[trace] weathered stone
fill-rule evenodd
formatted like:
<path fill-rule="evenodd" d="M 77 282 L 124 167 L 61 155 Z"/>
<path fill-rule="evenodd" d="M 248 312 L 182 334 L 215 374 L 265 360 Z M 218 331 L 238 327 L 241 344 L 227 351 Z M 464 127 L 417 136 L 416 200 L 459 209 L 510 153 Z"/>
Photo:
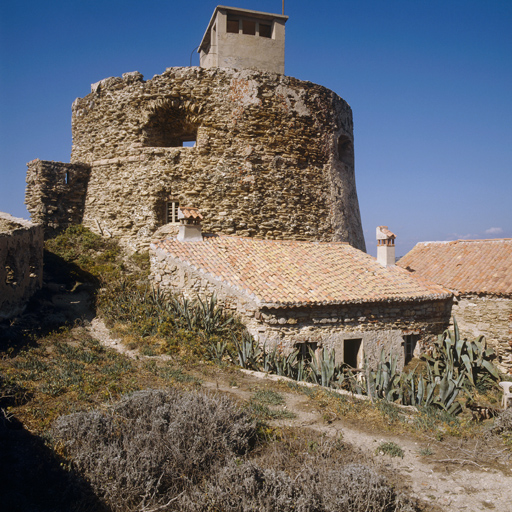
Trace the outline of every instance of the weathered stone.
<path fill-rule="evenodd" d="M 352 112 L 348 104 L 333 92 L 321 86 L 277 74 L 247 70 L 186 68 L 170 68 L 146 82 L 136 73 L 105 79 L 94 86 L 91 94 L 73 103 L 72 128 L 73 134 L 72 165 L 37 161 L 29 164 L 26 202 L 32 218 L 52 227 L 60 227 L 71 221 L 81 221 L 95 232 L 118 238 L 132 248 L 146 247 L 156 230 L 167 222 L 166 205 L 170 198 L 185 206 L 197 206 L 204 215 L 203 231 L 261 237 L 321 241 L 346 241 L 358 248 L 365 250 L 354 177 Z M 196 147 L 181 147 L 183 140 L 195 139 Z M 48 210 L 49 197 L 57 198 L 56 210 Z M 66 172 L 71 182 L 65 183 Z"/>
<path fill-rule="evenodd" d="M 43 268 L 43 229 L 41 225 L 36 225 L 23 219 L 13 217 L 5 213 L 0 212 L 0 320 L 13 317 L 22 312 L 31 296 L 42 286 Z"/>

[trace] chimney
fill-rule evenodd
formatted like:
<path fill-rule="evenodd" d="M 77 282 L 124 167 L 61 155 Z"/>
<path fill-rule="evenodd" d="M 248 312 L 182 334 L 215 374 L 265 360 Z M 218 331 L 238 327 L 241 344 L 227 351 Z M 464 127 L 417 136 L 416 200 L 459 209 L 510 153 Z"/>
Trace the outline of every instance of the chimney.
<path fill-rule="evenodd" d="M 189 242 L 202 241 L 203 239 L 201 231 L 201 225 L 200 223 L 203 218 L 197 208 L 189 207 L 180 207 L 178 211 L 178 218 L 180 222 L 177 240 L 181 242 Z"/>
<path fill-rule="evenodd" d="M 378 226 L 376 232 L 376 237 L 378 242 L 377 249 L 377 262 L 386 267 L 395 265 L 395 241 L 396 235 L 390 231 L 389 231 L 387 226 Z"/>

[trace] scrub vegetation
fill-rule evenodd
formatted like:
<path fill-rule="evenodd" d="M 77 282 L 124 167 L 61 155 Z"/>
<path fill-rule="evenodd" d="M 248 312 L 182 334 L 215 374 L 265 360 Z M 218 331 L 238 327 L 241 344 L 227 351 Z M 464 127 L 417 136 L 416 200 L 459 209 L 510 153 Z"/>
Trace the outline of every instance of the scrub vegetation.
<path fill-rule="evenodd" d="M 367 372 L 366 378 L 355 382 L 344 369 L 333 367 L 332 355 L 327 353 L 306 363 L 293 354 L 285 357 L 256 346 L 237 318 L 221 309 L 214 298 L 190 300 L 157 292 L 147 286 L 148 255 L 125 256 L 114 241 L 102 239 L 79 225 L 46 242 L 45 263 L 45 286 L 21 318 L 0 325 L 0 436 L 2 503 L 8 510 L 66 511 L 103 510 L 107 511 L 208 510 L 239 511 L 402 511 L 427 510 L 406 495 L 398 479 L 383 475 L 371 456 L 354 450 L 341 436 L 331 438 L 307 429 L 284 426 L 297 416 L 287 405 L 285 395 L 303 396 L 323 417 L 326 425 L 338 420 L 361 421 L 381 431 L 424 433 L 438 439 L 445 436 L 502 438 L 510 450 L 512 426 L 508 411 L 484 425 L 474 422 L 462 406 L 471 400 L 496 410 L 500 395 L 494 383 L 496 379 L 483 345 L 462 346 L 457 333 L 444 333 L 435 349 L 445 354 L 420 364 L 408 395 L 419 397 L 422 378 L 424 397 L 431 393 L 431 403 L 416 402 L 417 411 L 395 405 L 400 384 L 394 361 L 384 353 L 378 368 Z M 207 390 L 203 381 L 223 382 L 234 391 L 241 376 L 236 367 L 264 370 L 290 378 L 286 381 L 255 388 L 242 399 Z M 128 348 L 137 350 L 135 358 L 106 347 L 91 334 L 88 321 L 97 313 Z M 452 368 L 447 383 L 456 382 L 457 395 L 445 407 L 435 403 L 442 387 L 427 388 L 429 371 L 443 380 L 443 368 Z M 357 384 L 368 397 L 366 401 L 335 393 L 329 385 L 349 389 Z M 378 446 L 378 454 L 403 457 L 402 448 L 393 442 Z M 327 387 L 306 387 L 297 381 L 310 381 Z M 471 348 L 475 365 L 467 366 Z M 86 301 L 86 307 L 75 309 L 75 303 Z"/>

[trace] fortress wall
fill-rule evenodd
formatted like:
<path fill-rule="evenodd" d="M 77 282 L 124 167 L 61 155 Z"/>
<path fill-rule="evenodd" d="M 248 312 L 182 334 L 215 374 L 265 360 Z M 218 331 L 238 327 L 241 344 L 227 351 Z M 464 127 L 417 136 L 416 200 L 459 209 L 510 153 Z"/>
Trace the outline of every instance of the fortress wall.
<path fill-rule="evenodd" d="M 74 102 L 72 122 L 73 132 L 72 163 L 91 165 L 91 171 L 86 198 L 83 222 L 95 231 L 120 238 L 124 244 L 136 249 L 147 245 L 156 229 L 166 223 L 166 201 L 177 200 L 181 206 L 197 206 L 204 216 L 203 228 L 208 232 L 287 239 L 347 241 L 356 247 L 365 250 L 354 177 L 352 112 L 348 104 L 333 92 L 321 86 L 276 74 L 247 70 L 187 68 L 170 68 L 146 82 L 138 72 L 107 79 L 93 85 L 91 94 Z M 196 147 L 181 147 L 181 140 L 195 138 Z"/>
<path fill-rule="evenodd" d="M 41 225 L 36 225 L 23 219 L 13 217 L 5 213 L 0 212 L 0 320 L 11 318 L 22 312 L 28 300 L 42 286 L 43 268 L 43 229 Z"/>
<path fill-rule="evenodd" d="M 32 221 L 43 224 L 46 234 L 50 234 L 54 232 L 67 227 L 72 224 L 78 224 L 82 222 L 85 200 L 90 169 L 87 165 L 45 161 L 37 159 L 28 163 L 26 195 L 25 203 L 30 214 Z"/>

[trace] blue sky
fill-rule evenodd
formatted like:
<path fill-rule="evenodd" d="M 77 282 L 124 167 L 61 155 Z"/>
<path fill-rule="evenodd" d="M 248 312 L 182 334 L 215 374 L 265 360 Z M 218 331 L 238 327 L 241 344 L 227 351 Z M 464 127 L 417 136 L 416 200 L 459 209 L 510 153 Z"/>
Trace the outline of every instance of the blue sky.
<path fill-rule="evenodd" d="M 375 254 L 375 226 L 384 224 L 397 234 L 397 255 L 405 254 L 418 241 L 450 239 L 512 237 L 512 1 L 508 0 L 334 0 L 313 2 L 286 0 L 285 12 L 290 18 L 286 26 L 286 74 L 331 88 L 353 107 L 357 186 L 364 231 L 369 253 Z M 213 1 L 132 0 L 49 0 L 45 2 L 30 0 L 4 3 L 0 6 L 0 211 L 28 218 L 24 203 L 26 162 L 36 158 L 69 162 L 71 147 L 71 105 L 74 99 L 89 94 L 91 83 L 137 69 L 148 79 L 172 66 L 185 66 L 198 64 L 198 55 L 192 51 L 198 45 L 217 2 Z M 227 5 L 281 13 L 281 0 L 230 0 Z"/>

